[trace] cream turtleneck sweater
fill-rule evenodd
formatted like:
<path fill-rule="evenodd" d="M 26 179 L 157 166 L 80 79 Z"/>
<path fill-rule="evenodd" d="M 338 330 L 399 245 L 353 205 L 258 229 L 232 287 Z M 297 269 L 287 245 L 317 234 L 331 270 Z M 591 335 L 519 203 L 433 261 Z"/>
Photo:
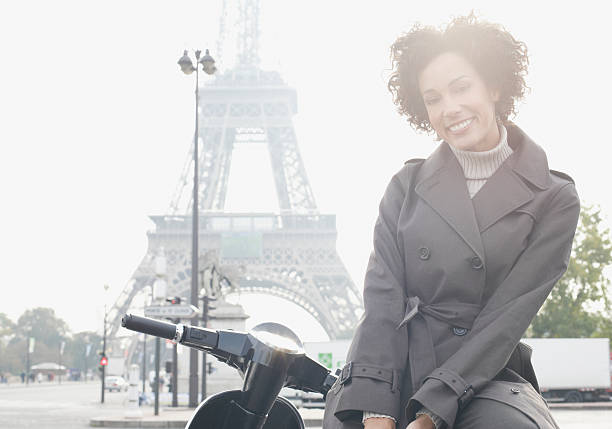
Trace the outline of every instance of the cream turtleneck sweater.
<path fill-rule="evenodd" d="M 499 167 L 513 152 L 507 141 L 507 132 L 505 127 L 499 124 L 500 140 L 496 147 L 490 150 L 477 152 L 461 150 L 455 148 L 449 144 L 449 146 L 455 155 L 464 172 L 470 198 L 474 196 Z"/>
<path fill-rule="evenodd" d="M 470 151 L 460 150 L 455 148 L 449 144 L 450 149 L 452 150 L 463 170 L 470 198 L 474 196 L 501 165 L 513 152 L 507 141 L 507 130 L 501 123 L 499 126 L 500 135 L 500 139 L 498 143 L 493 149 L 486 151 Z M 432 419 L 436 428 L 442 427 L 442 420 L 426 408 L 422 408 L 416 415 L 425 414 L 429 415 Z M 394 418 L 389 416 L 371 412 L 364 411 L 363 416 L 363 421 L 372 417 Z"/>

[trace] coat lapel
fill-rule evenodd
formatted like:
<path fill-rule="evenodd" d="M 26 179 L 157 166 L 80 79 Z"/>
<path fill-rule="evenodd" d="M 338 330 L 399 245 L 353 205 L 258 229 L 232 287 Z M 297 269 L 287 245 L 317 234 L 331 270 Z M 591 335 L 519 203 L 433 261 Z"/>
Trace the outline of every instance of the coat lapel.
<path fill-rule="evenodd" d="M 476 194 L 473 198 L 473 204 L 475 211 L 480 232 L 484 231 L 504 216 L 525 204 L 533 199 L 534 194 L 517 174 L 504 162 L 493 175 L 489 178 L 485 184 Z"/>
<path fill-rule="evenodd" d="M 543 150 L 537 145 L 519 128 L 512 124 L 506 125 L 508 133 L 508 142 L 513 150 L 512 154 L 487 181 L 483 187 L 477 192 L 472 201 L 481 233 L 503 217 L 534 199 L 534 193 L 526 183 L 524 179 L 539 189 L 547 189 L 550 185 L 550 176 L 546 156 Z"/>
<path fill-rule="evenodd" d="M 472 202 L 469 196 L 463 172 L 456 158 L 446 143 L 442 142 L 438 148 L 425 162 L 421 168 L 418 182 L 415 188 L 416 193 L 452 227 L 484 262 L 484 250 Z"/>

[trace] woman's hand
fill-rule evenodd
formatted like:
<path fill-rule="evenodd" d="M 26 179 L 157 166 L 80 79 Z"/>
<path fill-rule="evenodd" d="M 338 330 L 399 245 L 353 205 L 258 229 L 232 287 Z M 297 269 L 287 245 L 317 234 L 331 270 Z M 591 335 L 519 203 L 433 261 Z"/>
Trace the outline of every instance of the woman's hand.
<path fill-rule="evenodd" d="M 389 418 L 379 417 L 372 417 L 365 420 L 364 425 L 364 429 L 396 429 L 395 421 Z"/>
<path fill-rule="evenodd" d="M 406 429 L 435 429 L 434 423 L 433 422 L 429 416 L 423 414 L 418 416 L 415 420 L 408 425 Z"/>

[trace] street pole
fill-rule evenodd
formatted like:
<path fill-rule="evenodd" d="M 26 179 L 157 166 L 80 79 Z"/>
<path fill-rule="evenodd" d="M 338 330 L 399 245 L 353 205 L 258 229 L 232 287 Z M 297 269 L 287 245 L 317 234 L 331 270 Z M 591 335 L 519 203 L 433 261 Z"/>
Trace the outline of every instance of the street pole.
<path fill-rule="evenodd" d="M 154 390 L 155 396 L 154 411 L 154 415 L 159 415 L 159 385 L 160 377 L 159 379 L 160 373 L 160 338 L 156 336 L 155 341 L 155 373 Z"/>
<path fill-rule="evenodd" d="M 156 279 L 153 285 L 152 298 L 152 302 L 162 302 L 166 296 L 167 286 L 165 281 L 167 265 L 167 261 L 162 247 L 155 259 L 155 273 Z M 154 395 L 154 402 L 155 416 L 159 415 L 159 403 L 160 371 L 160 361 L 161 357 L 160 344 L 160 337 L 155 336 L 154 368 L 154 384 L 152 388 Z"/>
<path fill-rule="evenodd" d="M 103 343 L 102 356 L 106 358 L 106 344 L 107 322 L 107 312 L 106 295 L 105 293 L 104 315 L 103 338 Z M 104 403 L 105 387 L 105 373 L 106 365 L 102 365 L 101 378 L 102 376 L 101 389 L 101 403 Z M 110 287 L 108 285 L 103 286 L 106 293 Z"/>
<path fill-rule="evenodd" d="M 59 350 L 59 357 L 58 362 L 59 360 L 58 377 L 58 384 L 61 384 L 61 363 L 62 349 L 62 345 L 60 341 Z"/>
<path fill-rule="evenodd" d="M 146 351 L 146 341 L 147 337 L 146 334 L 143 334 L 143 360 L 142 369 L 143 367 L 142 374 L 142 389 L 143 395 L 146 391 L 146 356 L 147 358 Z"/>
<path fill-rule="evenodd" d="M 178 63 L 185 74 L 190 74 L 196 70 L 196 82 L 195 93 L 196 97 L 195 122 L 194 147 L 194 176 L 193 199 L 192 226 L 192 261 L 190 305 L 198 306 L 198 255 L 199 213 L 198 190 L 199 179 L 198 172 L 198 149 L 199 127 L 199 67 L 201 63 L 204 71 L 204 72 L 210 75 L 215 73 L 216 69 L 214 60 L 210 55 L 207 49 L 205 56 L 200 60 L 201 50 L 195 51 L 196 61 L 195 68 L 187 53 L 189 52 L 185 50 L 183 56 L 179 59 Z M 189 382 L 189 407 L 196 408 L 198 401 L 198 351 L 195 349 L 190 349 Z M 197 319 L 193 319 L 194 326 L 197 326 Z"/>
<path fill-rule="evenodd" d="M 27 338 L 26 345 L 26 375 L 25 380 L 27 386 L 29 383 L 30 363 L 30 346 L 31 336 L 30 334 Z"/>
<path fill-rule="evenodd" d="M 172 392 L 172 407 L 178 407 L 178 361 L 177 363 L 178 357 L 177 345 L 178 344 L 174 343 L 173 348 L 173 353 L 172 376 L 171 384 Z"/>
<path fill-rule="evenodd" d="M 105 303 L 104 310 L 104 319 L 103 338 L 103 342 L 102 357 L 106 356 L 105 352 L 106 348 L 106 330 L 107 308 Z M 102 365 L 101 379 L 101 403 L 104 403 L 105 397 L 105 371 L 106 365 Z"/>
<path fill-rule="evenodd" d="M 198 285 L 198 251 L 199 215 L 198 186 L 199 182 L 198 171 L 198 150 L 199 116 L 198 112 L 199 104 L 199 64 L 200 50 L 196 51 L 196 81 L 195 94 L 196 98 L 195 121 L 194 148 L 194 175 L 193 198 L 192 225 L 192 258 L 191 285 L 190 304 L 197 307 Z M 195 348 L 190 348 L 189 398 L 189 407 L 196 408 L 198 401 L 198 388 L 197 384 L 198 378 L 198 352 Z M 194 326 L 198 325 L 194 318 Z"/>
<path fill-rule="evenodd" d="M 146 382 L 148 378 L 147 373 L 147 355 L 146 351 L 147 339 L 147 335 L 143 333 L 143 348 L 142 371 L 142 388 L 143 396 L 146 392 Z M 150 298 L 147 300 L 147 296 L 145 296 L 145 306 L 153 304 L 154 296 L 154 286 L 151 286 L 151 294 L 148 298 Z M 156 257 L 155 269 L 156 267 L 156 276 L 161 274 L 165 274 L 165 266 L 161 270 L 158 266 L 157 259 Z M 162 270 L 164 273 L 161 273 Z M 165 290 L 164 293 L 165 296 Z"/>
<path fill-rule="evenodd" d="M 207 371 L 207 355 L 204 351 L 202 354 L 202 377 L 201 386 L 202 396 L 202 400 L 205 400 L 206 396 Z M 208 299 L 208 296 L 204 296 L 202 304 L 202 326 L 206 328 L 207 326 Z"/>

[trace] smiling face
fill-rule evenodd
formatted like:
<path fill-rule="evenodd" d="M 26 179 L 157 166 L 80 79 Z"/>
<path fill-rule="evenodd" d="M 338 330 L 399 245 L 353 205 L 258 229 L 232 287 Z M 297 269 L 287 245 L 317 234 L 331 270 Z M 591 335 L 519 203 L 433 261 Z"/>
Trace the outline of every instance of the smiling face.
<path fill-rule="evenodd" d="M 499 100 L 499 92 L 488 88 L 476 69 L 462 56 L 453 52 L 446 52 L 435 57 L 422 71 L 419 76 L 419 87 L 428 115 L 430 124 L 438 136 L 457 149 L 471 151 L 485 151 L 494 148 L 498 143 L 500 138 L 495 116 L 495 102 Z"/>

